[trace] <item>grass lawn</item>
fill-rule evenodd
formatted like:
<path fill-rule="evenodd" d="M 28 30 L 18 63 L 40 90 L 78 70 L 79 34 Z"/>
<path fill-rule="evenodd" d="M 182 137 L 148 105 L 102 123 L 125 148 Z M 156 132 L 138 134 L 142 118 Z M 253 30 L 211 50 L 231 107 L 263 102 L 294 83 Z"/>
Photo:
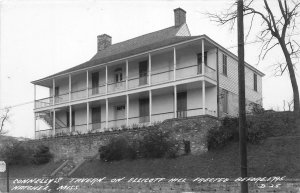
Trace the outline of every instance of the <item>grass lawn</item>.
<path fill-rule="evenodd" d="M 46 164 L 40 165 L 36 165 L 32 164 L 28 165 L 15 165 L 10 167 L 10 177 L 13 178 L 32 178 L 39 177 L 48 176 L 57 168 L 63 163 L 63 161 L 53 162 L 53 161 Z"/>
<path fill-rule="evenodd" d="M 193 155 L 179 157 L 175 159 L 154 159 L 148 160 L 144 159 L 134 160 L 126 160 L 114 162 L 103 162 L 99 160 L 86 161 L 71 177 L 106 177 L 110 178 L 117 177 L 165 177 L 163 178 L 180 177 L 190 178 L 199 177 L 239 177 L 239 146 L 237 142 L 232 142 L 221 149 L 208 152 L 202 155 L 197 156 Z M 267 138 L 262 144 L 256 145 L 248 144 L 248 176 L 287 176 L 287 178 L 300 178 L 300 136 L 283 136 L 285 137 Z"/>

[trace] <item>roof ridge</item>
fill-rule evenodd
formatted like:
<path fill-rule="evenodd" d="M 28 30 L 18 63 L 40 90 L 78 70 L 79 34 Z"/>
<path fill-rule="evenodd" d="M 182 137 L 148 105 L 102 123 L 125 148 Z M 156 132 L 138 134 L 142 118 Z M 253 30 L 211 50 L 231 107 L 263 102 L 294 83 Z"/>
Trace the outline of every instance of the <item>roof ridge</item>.
<path fill-rule="evenodd" d="M 118 42 L 114 44 L 110 45 L 112 46 L 116 46 L 120 44 L 134 40 L 134 39 L 144 37 L 155 33 L 160 32 L 165 30 L 175 28 L 173 29 L 178 28 L 178 30 L 185 24 L 183 24 L 179 26 L 172 26 L 162 29 L 158 30 L 148 33 L 138 36 L 134 37 L 130 39 L 128 39 L 124 41 Z M 104 49 L 105 50 L 98 51 L 91 59 L 91 60 L 94 59 L 94 58 L 97 54 L 102 52 L 106 50 Z"/>

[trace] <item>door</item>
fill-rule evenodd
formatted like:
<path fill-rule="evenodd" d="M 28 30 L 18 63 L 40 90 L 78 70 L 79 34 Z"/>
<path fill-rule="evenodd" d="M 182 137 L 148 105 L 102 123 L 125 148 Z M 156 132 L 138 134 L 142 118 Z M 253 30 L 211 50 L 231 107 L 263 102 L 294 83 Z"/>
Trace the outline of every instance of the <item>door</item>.
<path fill-rule="evenodd" d="M 140 119 L 140 123 L 144 123 L 149 122 L 150 119 L 149 114 L 149 98 L 142 98 L 144 99 L 139 99 L 139 109 Z"/>
<path fill-rule="evenodd" d="M 177 118 L 182 118 L 187 117 L 187 92 L 179 92 L 181 93 L 177 93 Z"/>
<path fill-rule="evenodd" d="M 93 107 L 92 110 L 92 130 L 99 129 L 101 128 L 101 108 L 100 106 L 98 107 Z"/>
<path fill-rule="evenodd" d="M 92 95 L 100 93 L 99 92 L 99 72 L 96 72 L 92 73 Z"/>
<path fill-rule="evenodd" d="M 115 106 L 115 126 L 117 127 L 121 126 L 124 122 L 125 118 L 125 104 L 121 104 L 123 105 L 119 105 Z"/>
<path fill-rule="evenodd" d="M 139 85 L 143 85 L 147 84 L 147 77 L 148 65 L 148 61 L 141 61 L 143 62 L 139 62 Z"/>
<path fill-rule="evenodd" d="M 149 120 L 149 98 L 142 98 L 144 99 L 139 99 L 139 116 L 140 114 L 139 122 L 142 123 L 149 122 L 150 118 Z"/>
<path fill-rule="evenodd" d="M 198 72 L 196 73 L 201 74 L 202 74 L 202 53 L 198 53 L 200 54 L 197 54 L 197 62 L 198 66 L 197 64 L 198 68 Z M 204 63 L 206 67 L 207 65 L 207 52 L 204 52 Z"/>

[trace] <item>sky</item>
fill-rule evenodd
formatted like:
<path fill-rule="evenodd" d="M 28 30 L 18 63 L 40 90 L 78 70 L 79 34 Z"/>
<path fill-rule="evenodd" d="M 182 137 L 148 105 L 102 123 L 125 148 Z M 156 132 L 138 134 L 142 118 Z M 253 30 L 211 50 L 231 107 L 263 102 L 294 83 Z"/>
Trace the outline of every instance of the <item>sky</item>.
<path fill-rule="evenodd" d="M 30 82 L 69 68 L 87 61 L 96 53 L 97 45 L 97 35 L 106 33 L 112 37 L 112 43 L 124 41 L 131 38 L 174 25 L 174 16 L 173 9 L 180 7 L 187 11 L 187 23 L 192 35 L 206 34 L 212 39 L 235 54 L 237 53 L 237 35 L 236 30 L 230 30 L 229 25 L 221 26 L 209 19 L 206 13 L 218 13 L 229 7 L 233 1 L 223 0 L 186 0 L 182 1 L 170 0 L 118 0 L 13 0 L 0 0 L 0 109 L 10 106 L 10 120 L 5 126 L 10 136 L 34 137 L 33 101 L 34 97 L 34 87 Z M 245 45 L 245 61 L 257 68 L 266 74 L 263 80 L 263 104 L 265 109 L 283 110 L 283 100 L 290 101 L 292 97 L 292 91 L 289 77 L 287 73 L 280 77 L 275 77 L 272 65 L 282 61 L 283 56 L 279 48 L 276 48 L 269 53 L 264 60 L 259 61 L 258 57 L 261 43 L 251 43 Z M 256 35 L 261 25 L 256 19 L 252 26 L 253 30 L 247 38 L 245 42 L 252 42 L 258 39 Z M 37 98 L 46 97 L 43 88 L 37 88 Z M 300 35 L 292 35 L 296 41 L 300 42 Z M 249 27 L 250 21 L 245 19 L 245 28 Z M 299 85 L 299 72 L 296 70 L 296 76 Z M 272 8 L 277 5 L 271 4 Z"/>

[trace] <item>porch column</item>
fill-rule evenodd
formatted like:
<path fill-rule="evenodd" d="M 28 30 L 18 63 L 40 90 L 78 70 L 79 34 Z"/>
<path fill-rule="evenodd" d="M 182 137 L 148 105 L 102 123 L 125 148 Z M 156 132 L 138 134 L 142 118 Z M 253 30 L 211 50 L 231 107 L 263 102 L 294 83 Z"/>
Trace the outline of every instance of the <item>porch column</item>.
<path fill-rule="evenodd" d="M 177 87 L 175 84 L 174 89 L 174 118 L 177 118 Z"/>
<path fill-rule="evenodd" d="M 149 53 L 148 58 L 149 63 L 148 67 L 149 69 L 148 70 L 149 72 L 148 75 L 149 73 L 148 77 L 149 81 L 149 85 L 151 85 L 151 72 L 152 66 L 151 57 L 151 53 Z"/>
<path fill-rule="evenodd" d="M 56 124 L 55 126 L 56 120 L 56 113 L 54 108 L 53 111 L 53 136 L 55 136 L 56 130 L 55 132 L 56 128 Z"/>
<path fill-rule="evenodd" d="M 205 101 L 206 103 L 205 96 L 205 82 L 203 79 L 202 84 L 202 106 L 203 110 L 202 108 L 203 112 L 203 116 L 205 113 L 205 107 L 206 109 Z"/>
<path fill-rule="evenodd" d="M 106 64 L 105 71 L 105 83 L 106 91 L 106 95 L 108 92 L 108 68 Z"/>
<path fill-rule="evenodd" d="M 86 74 L 86 84 L 87 94 L 86 92 L 87 95 L 87 99 L 89 96 L 89 73 L 87 69 Z"/>
<path fill-rule="evenodd" d="M 34 83 L 34 108 L 36 108 L 36 85 Z"/>
<path fill-rule="evenodd" d="M 149 121 L 151 125 L 152 121 L 152 115 L 151 117 L 152 113 L 152 92 L 153 91 L 149 90 Z"/>
<path fill-rule="evenodd" d="M 86 106 L 87 110 L 87 118 L 86 116 L 87 122 L 86 120 L 87 127 L 87 131 L 89 131 L 89 103 L 88 101 Z"/>
<path fill-rule="evenodd" d="M 202 57 L 201 55 L 202 59 L 202 65 L 201 63 L 202 67 L 202 75 L 206 74 L 205 73 L 205 66 L 204 57 L 205 59 L 204 54 L 204 41 L 202 38 L 202 44 L 201 42 L 202 48 Z"/>
<path fill-rule="evenodd" d="M 70 104 L 69 109 L 69 130 L 71 134 L 72 131 L 72 107 Z"/>
<path fill-rule="evenodd" d="M 126 98 L 126 125 L 128 128 L 129 124 L 129 96 L 127 93 Z"/>
<path fill-rule="evenodd" d="M 172 75 L 174 76 L 173 79 L 175 82 L 176 78 L 176 64 L 177 66 L 176 62 L 177 64 L 176 57 L 176 49 L 174 46 L 173 51 L 173 58 L 174 56 L 173 61 L 174 61 L 173 70 L 174 74 Z"/>
<path fill-rule="evenodd" d="M 129 79 L 128 72 L 128 60 L 126 60 L 126 91 L 128 88 L 128 77 Z"/>
<path fill-rule="evenodd" d="M 34 111 L 34 127 L 35 135 L 35 139 L 37 139 L 36 125 L 36 113 Z M 39 134 L 40 136 L 40 133 Z"/>
<path fill-rule="evenodd" d="M 106 126 L 105 127 L 107 131 L 108 128 L 108 100 L 106 97 Z"/>
<path fill-rule="evenodd" d="M 71 93 L 72 95 L 71 90 L 72 90 L 71 83 L 72 82 L 71 78 L 71 74 L 69 74 L 69 103 L 71 100 Z"/>
<path fill-rule="evenodd" d="M 53 79 L 52 81 L 53 83 L 52 94 L 53 102 L 53 106 L 55 103 L 55 79 Z"/>

